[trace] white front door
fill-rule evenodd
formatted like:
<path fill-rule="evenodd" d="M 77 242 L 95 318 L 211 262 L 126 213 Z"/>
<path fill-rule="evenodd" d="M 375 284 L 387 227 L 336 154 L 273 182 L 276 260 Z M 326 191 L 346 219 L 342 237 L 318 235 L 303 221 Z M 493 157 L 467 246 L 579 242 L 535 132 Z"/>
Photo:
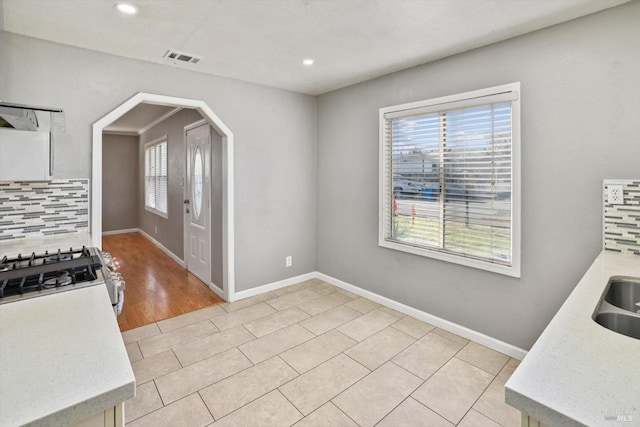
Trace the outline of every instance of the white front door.
<path fill-rule="evenodd" d="M 211 236 L 210 225 L 210 196 L 211 192 L 210 171 L 211 140 L 210 136 L 211 126 L 207 123 L 186 130 L 187 170 L 185 209 L 185 261 L 190 272 L 209 285 L 211 272 L 210 255 L 210 240 Z"/>

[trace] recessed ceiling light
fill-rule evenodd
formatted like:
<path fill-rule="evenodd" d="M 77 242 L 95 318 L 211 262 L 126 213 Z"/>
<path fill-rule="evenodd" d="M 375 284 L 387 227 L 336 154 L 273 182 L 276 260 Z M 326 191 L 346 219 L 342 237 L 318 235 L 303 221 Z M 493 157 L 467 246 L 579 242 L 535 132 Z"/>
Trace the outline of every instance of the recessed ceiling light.
<path fill-rule="evenodd" d="M 133 15 L 137 13 L 137 9 L 135 6 L 125 3 L 117 3 L 116 6 L 117 10 L 125 14 L 132 15 Z"/>
<path fill-rule="evenodd" d="M 315 61 L 314 60 L 309 58 L 310 59 L 305 59 L 301 62 L 306 66 L 310 66 L 313 65 Z"/>

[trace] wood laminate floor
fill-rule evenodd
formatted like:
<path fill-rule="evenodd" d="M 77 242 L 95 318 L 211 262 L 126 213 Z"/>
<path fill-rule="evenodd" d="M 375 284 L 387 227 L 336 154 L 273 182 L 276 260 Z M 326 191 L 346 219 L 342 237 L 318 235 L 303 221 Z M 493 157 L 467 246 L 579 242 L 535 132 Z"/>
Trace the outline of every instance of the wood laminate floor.
<path fill-rule="evenodd" d="M 103 237 L 103 250 L 112 254 L 116 271 L 120 272 L 126 282 L 124 310 L 118 318 L 120 330 L 124 331 L 149 324 L 219 303 L 224 301 L 202 282 L 178 264 L 147 239 L 138 233 L 128 233 Z"/>

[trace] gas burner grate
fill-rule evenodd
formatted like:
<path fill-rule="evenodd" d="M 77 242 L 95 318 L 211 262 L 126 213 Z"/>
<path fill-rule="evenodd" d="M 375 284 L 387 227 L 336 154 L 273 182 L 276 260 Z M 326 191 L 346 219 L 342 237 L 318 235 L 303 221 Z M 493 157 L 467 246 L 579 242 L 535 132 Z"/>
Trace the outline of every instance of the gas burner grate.
<path fill-rule="evenodd" d="M 76 249 L 70 248 L 67 252 L 60 249 L 52 253 L 46 250 L 44 254 L 37 254 L 34 252 L 27 256 L 26 257 L 20 254 L 12 258 L 5 256 L 0 260 L 0 273 L 12 270 L 16 270 L 35 266 L 39 265 L 50 264 L 67 261 L 79 258 L 84 258 L 92 256 L 89 249 L 84 246 L 80 249 Z"/>
<path fill-rule="evenodd" d="M 97 253 L 93 254 L 84 246 L 79 250 L 59 251 L 52 253 L 46 252 L 40 255 L 33 253 L 27 257 L 20 255 L 10 259 L 5 256 L 0 261 L 0 301 L 4 298 L 9 296 L 54 289 L 96 280 L 98 276 L 97 272 L 102 266 L 102 261 Z"/>

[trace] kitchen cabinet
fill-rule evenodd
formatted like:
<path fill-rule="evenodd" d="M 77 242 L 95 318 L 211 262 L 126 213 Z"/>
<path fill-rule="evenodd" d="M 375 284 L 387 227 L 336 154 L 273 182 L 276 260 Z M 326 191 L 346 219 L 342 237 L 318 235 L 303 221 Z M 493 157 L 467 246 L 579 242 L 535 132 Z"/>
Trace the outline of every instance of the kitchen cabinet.
<path fill-rule="evenodd" d="M 121 403 L 115 406 L 81 421 L 72 427 L 124 427 L 123 416 L 123 404 Z"/>

